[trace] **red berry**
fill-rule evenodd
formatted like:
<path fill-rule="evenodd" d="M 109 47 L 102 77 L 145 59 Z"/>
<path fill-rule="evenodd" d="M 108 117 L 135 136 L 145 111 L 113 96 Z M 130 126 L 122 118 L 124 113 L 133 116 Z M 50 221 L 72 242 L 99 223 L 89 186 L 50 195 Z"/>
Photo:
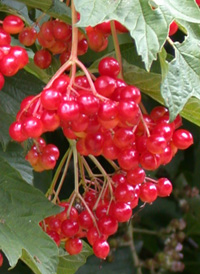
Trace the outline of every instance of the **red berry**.
<path fill-rule="evenodd" d="M 100 24 L 96 25 L 96 29 L 97 29 L 106 35 L 112 34 L 111 33 L 111 28 L 110 21 L 106 21 Z"/>
<path fill-rule="evenodd" d="M 17 58 L 13 55 L 8 54 L 3 57 L 1 61 L 1 65 L 0 70 L 2 74 L 9 77 L 14 75 L 18 72 L 20 64 L 18 62 Z"/>
<path fill-rule="evenodd" d="M 99 94 L 105 97 L 110 97 L 110 96 L 114 91 L 116 87 L 116 83 L 114 79 L 108 76 L 104 75 L 99 77 L 98 77 L 95 82 L 94 84 L 96 89 Z"/>
<path fill-rule="evenodd" d="M 36 64 L 39 68 L 44 69 L 48 68 L 50 66 L 52 59 L 51 55 L 49 51 L 45 49 L 40 49 L 42 50 L 37 51 L 34 56 L 34 60 L 35 66 Z"/>
<path fill-rule="evenodd" d="M 99 258 L 104 259 L 108 256 L 110 249 L 109 245 L 107 241 L 103 239 L 98 239 L 98 241 L 97 239 L 93 245 L 93 251 L 95 256 Z"/>
<path fill-rule="evenodd" d="M 118 228 L 118 224 L 117 220 L 110 216 L 103 216 L 103 217 L 99 219 L 98 224 L 99 229 L 101 233 L 109 236 L 115 234 Z"/>
<path fill-rule="evenodd" d="M 89 153 L 95 156 L 97 156 L 101 154 L 104 142 L 104 136 L 101 132 L 97 132 L 95 133 L 87 134 L 86 138 L 85 139 L 85 146 Z"/>
<path fill-rule="evenodd" d="M 87 27 L 86 30 L 87 34 L 88 44 L 91 49 L 96 52 L 99 52 L 105 49 L 107 46 L 108 41 L 107 38 L 102 32 L 95 28 L 89 27 Z"/>
<path fill-rule="evenodd" d="M 56 89 L 59 92 L 63 94 L 64 93 L 66 93 L 67 89 L 68 86 L 70 81 L 70 77 L 68 75 L 64 74 L 61 75 L 53 81 L 52 88 Z"/>
<path fill-rule="evenodd" d="M 1 26 L 0 28 L 0 46 L 6 46 L 10 45 L 11 41 L 11 35 L 10 37 L 9 33 L 7 33 Z"/>
<path fill-rule="evenodd" d="M 158 168 L 158 167 L 161 163 L 160 159 L 156 154 L 152 154 L 152 153 L 148 151 L 144 151 L 140 156 L 140 157 L 139 161 L 143 168 L 147 170 L 154 170 Z"/>
<path fill-rule="evenodd" d="M 44 154 L 49 155 L 47 154 L 54 156 L 56 160 L 59 158 L 60 153 L 58 148 L 53 144 L 49 144 L 45 146 L 42 152 L 43 152 L 43 155 L 46 155 Z"/>
<path fill-rule="evenodd" d="M 159 154 L 163 153 L 166 146 L 167 146 L 167 142 L 165 138 L 162 136 L 155 134 L 153 134 L 147 138 L 147 141 L 146 146 L 148 150 L 149 151 L 154 154 Z"/>
<path fill-rule="evenodd" d="M 175 34 L 178 30 L 178 26 L 176 22 L 174 21 L 170 24 L 169 29 L 169 36 L 171 36 Z"/>
<path fill-rule="evenodd" d="M 142 183 L 143 183 L 143 182 L 145 178 L 145 174 L 146 176 L 144 169 L 141 168 L 141 167 L 137 167 L 134 169 L 132 169 L 127 172 L 127 177 L 126 175 L 127 181 L 130 185 L 136 185 Z"/>
<path fill-rule="evenodd" d="M 65 244 L 65 248 L 67 252 L 71 255 L 75 255 L 80 253 L 83 247 L 82 241 L 78 238 L 70 238 L 72 239 L 68 239 Z"/>
<path fill-rule="evenodd" d="M 135 103 L 139 104 L 141 100 L 141 93 L 139 89 L 137 87 L 133 86 L 125 86 L 127 87 L 123 87 L 120 89 L 121 99 L 130 99 L 130 100 L 135 102 Z"/>
<path fill-rule="evenodd" d="M 55 131 L 60 125 L 60 119 L 56 111 L 44 110 L 41 116 L 41 120 L 43 125 L 44 131 Z"/>
<path fill-rule="evenodd" d="M 57 110 L 61 102 L 62 97 L 60 91 L 59 93 L 56 89 L 50 88 L 46 89 L 44 89 L 41 94 L 41 102 L 44 108 L 48 110 Z"/>
<path fill-rule="evenodd" d="M 3 256 L 1 252 L 0 253 L 0 268 L 3 264 Z"/>
<path fill-rule="evenodd" d="M 131 206 L 126 203 L 122 202 L 116 202 L 111 205 L 110 214 L 112 214 L 113 217 L 119 222 L 126 222 L 131 218 L 132 214 L 132 210 Z"/>
<path fill-rule="evenodd" d="M 156 199 L 158 195 L 157 191 L 157 187 L 155 186 L 156 185 L 150 182 L 145 182 L 147 183 L 143 183 L 140 188 L 140 193 L 139 195 L 140 199 L 144 202 L 151 203 L 156 200 Z"/>
<path fill-rule="evenodd" d="M 128 170 L 133 169 L 137 167 L 139 163 L 139 155 L 137 151 L 137 150 L 130 148 L 126 148 L 128 149 L 124 149 L 119 155 L 118 158 L 118 162 L 121 168 L 125 170 Z"/>
<path fill-rule="evenodd" d="M 99 108 L 99 99 L 91 93 L 85 92 L 79 96 L 77 100 L 81 106 L 82 112 L 87 115 L 91 115 L 96 114 Z"/>
<path fill-rule="evenodd" d="M 199 5 L 200 7 L 200 0 L 196 0 L 197 5 Z"/>
<path fill-rule="evenodd" d="M 85 39 L 80 40 L 78 43 L 78 47 L 77 54 L 78 56 L 82 55 L 86 53 L 88 49 L 88 44 L 87 39 L 83 38 Z"/>
<path fill-rule="evenodd" d="M 100 62 L 98 66 L 99 73 L 102 75 L 104 75 L 109 76 L 114 78 L 117 77 L 120 71 L 120 67 L 118 61 L 115 59 L 111 57 L 106 57 L 104 58 L 100 61 Z"/>
<path fill-rule="evenodd" d="M 128 126 L 131 125 L 135 125 L 139 122 L 140 116 L 140 112 L 138 104 L 137 104 L 133 101 L 127 100 L 129 99 L 124 99 L 119 102 L 118 107 L 119 111 L 118 116 L 122 123 Z"/>
<path fill-rule="evenodd" d="M 113 141 L 114 144 L 121 149 L 125 148 L 129 146 L 134 143 L 135 139 L 135 136 L 132 130 L 128 128 L 118 128 L 115 132 L 114 136 Z"/>
<path fill-rule="evenodd" d="M 160 178 L 159 180 L 158 178 L 157 185 L 158 196 L 161 197 L 165 197 L 170 195 L 172 191 L 172 183 L 166 178 Z"/>
<path fill-rule="evenodd" d="M 28 55 L 25 49 L 19 46 L 16 46 L 12 47 L 9 53 L 9 55 L 14 57 L 16 62 L 18 63 L 19 70 L 20 69 L 22 69 L 29 61 Z"/>
<path fill-rule="evenodd" d="M 60 208 L 61 207 L 64 207 L 64 211 L 58 214 L 57 215 L 57 216 L 61 221 L 65 221 L 63 220 L 67 219 L 68 215 L 67 217 L 67 212 L 69 207 L 69 203 L 67 202 L 63 202 L 59 203 Z M 78 211 L 73 207 L 72 206 L 70 212 L 69 217 L 70 219 L 76 221 L 78 220 Z"/>
<path fill-rule="evenodd" d="M 183 129 L 179 129 L 175 131 L 172 138 L 173 142 L 173 143 L 177 148 L 182 150 L 186 149 L 193 144 L 193 137 L 191 133 L 187 130 Z"/>
<path fill-rule="evenodd" d="M 119 184 L 116 188 L 114 192 L 114 194 L 116 201 L 123 202 L 129 202 L 133 200 L 135 196 L 135 191 L 134 187 L 130 185 L 125 183 L 120 183 L 122 184 Z"/>
<path fill-rule="evenodd" d="M 54 21 L 53 23 L 53 27 L 52 29 L 53 35 L 56 40 L 62 40 L 69 41 L 71 38 L 72 33 L 72 29 L 70 25 L 69 25 L 64 22 L 58 21 Z"/>
<path fill-rule="evenodd" d="M 37 38 L 37 33 L 34 27 L 26 27 L 24 28 L 23 28 L 21 32 L 19 34 L 18 38 L 21 44 L 25 45 L 26 46 L 30 46 L 34 44 Z"/>
<path fill-rule="evenodd" d="M 98 240 L 100 237 L 96 227 L 93 226 L 88 230 L 87 235 L 87 239 L 91 246 L 92 244 L 92 247 L 96 240 Z"/>
<path fill-rule="evenodd" d="M 99 105 L 98 116 L 101 120 L 106 120 L 104 121 L 112 120 L 116 118 L 118 113 L 118 107 L 116 102 L 109 100 L 104 102 L 103 102 Z"/>
<path fill-rule="evenodd" d="M 22 131 L 27 137 L 32 138 L 36 138 L 42 135 L 43 131 L 43 126 L 41 121 L 37 118 L 32 116 L 33 117 L 28 117 L 23 121 L 22 126 Z"/>
<path fill-rule="evenodd" d="M 66 219 L 68 220 L 64 220 L 62 223 L 61 228 L 63 234 L 67 237 L 72 237 L 79 231 L 79 227 L 78 222 L 74 221 L 71 219 Z"/>
<path fill-rule="evenodd" d="M 85 211 L 82 211 L 79 215 L 78 221 L 80 226 L 85 229 L 88 229 L 92 227 L 93 226 L 93 222 L 92 218 L 87 210 L 83 210 Z"/>
<path fill-rule="evenodd" d="M 72 101 L 68 100 L 60 104 L 60 106 L 58 108 L 58 114 L 61 120 L 63 120 L 65 122 L 72 121 L 78 119 L 80 114 L 80 106 L 78 102 L 74 101 Z"/>
<path fill-rule="evenodd" d="M 55 232 L 60 233 L 61 225 L 62 223 L 60 219 L 56 216 L 54 217 L 52 217 L 48 218 L 47 225 L 48 223 L 48 228 L 53 231 L 57 231 Z"/>
<path fill-rule="evenodd" d="M 125 27 L 119 22 L 115 20 L 114 19 L 115 26 L 118 32 L 123 33 L 129 32 L 127 31 L 129 30 Z"/>
<path fill-rule="evenodd" d="M 22 131 L 22 123 L 17 121 L 15 122 L 13 122 L 10 126 L 9 131 L 10 137 L 14 140 L 18 142 L 22 142 L 26 140 L 28 137 L 25 135 L 24 134 Z"/>
<path fill-rule="evenodd" d="M 60 244 L 60 238 L 58 233 L 54 231 L 47 231 L 47 234 L 54 240 L 58 247 Z"/>
<path fill-rule="evenodd" d="M 18 33 L 23 29 L 24 25 L 24 24 L 21 18 L 15 15 L 8 15 L 8 17 L 7 15 L 3 21 L 3 27 L 5 31 L 11 34 L 16 34 Z"/>

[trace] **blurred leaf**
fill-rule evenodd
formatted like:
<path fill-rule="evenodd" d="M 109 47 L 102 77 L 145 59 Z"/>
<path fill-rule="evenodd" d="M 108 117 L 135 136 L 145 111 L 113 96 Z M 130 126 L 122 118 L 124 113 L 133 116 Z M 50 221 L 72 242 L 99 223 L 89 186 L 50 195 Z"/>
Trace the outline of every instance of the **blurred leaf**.
<path fill-rule="evenodd" d="M 130 251 L 129 247 L 122 247 L 117 249 L 115 250 L 117 251 L 112 252 L 112 262 L 104 261 L 103 261 L 99 259 L 94 256 L 89 257 L 86 264 L 79 269 L 76 273 L 77 274 L 95 274 L 93 273 L 100 274 L 102 273 L 107 274 L 131 274 L 135 273 L 136 270 L 133 264 L 132 255 L 131 251 Z"/>
<path fill-rule="evenodd" d="M 1 207 L 0 216 L 0 247 L 8 259 L 11 267 L 15 266 L 19 258 L 28 263 L 29 267 L 38 270 L 34 273 L 45 274 L 51 274 L 56 273 L 56 271 L 58 260 L 58 250 L 56 244 L 42 230 L 38 223 L 46 217 L 60 212 L 60 209 L 48 201 L 39 190 L 37 190 L 23 181 L 18 173 L 4 161 L 0 157 L 0 171 L 1 175 L 0 182 L 0 209 Z"/>
<path fill-rule="evenodd" d="M 32 168 L 28 162 L 28 161 L 25 160 L 24 152 L 22 148 L 22 147 L 15 143 L 9 143 L 6 152 L 3 152 L 0 148 L 0 158 L 9 165 L 19 172 L 22 178 L 25 181 L 30 184 L 34 183 L 33 182 L 33 173 Z"/>
<path fill-rule="evenodd" d="M 58 0 L 54 0 L 53 3 L 53 4 L 47 12 L 49 15 L 55 18 L 58 18 L 63 21 L 69 24 L 71 24 L 71 9 L 68 7 L 67 7 L 66 3 L 64 3 Z"/>
<path fill-rule="evenodd" d="M 49 9 L 50 9 L 53 4 L 54 0 L 47 0 L 43 1 L 39 0 L 17 0 L 17 2 L 20 2 L 26 4 L 26 5 L 34 8 L 38 8 L 43 10 L 46 11 Z M 58 1 L 60 0 L 56 0 L 54 1 Z"/>
<path fill-rule="evenodd" d="M 57 272 L 57 274 L 74 274 L 82 265 L 86 263 L 86 260 L 88 256 L 92 255 L 92 248 L 87 244 L 83 241 L 83 249 L 80 254 L 71 256 L 72 255 L 66 255 L 66 252 L 60 252 L 59 261 Z"/>

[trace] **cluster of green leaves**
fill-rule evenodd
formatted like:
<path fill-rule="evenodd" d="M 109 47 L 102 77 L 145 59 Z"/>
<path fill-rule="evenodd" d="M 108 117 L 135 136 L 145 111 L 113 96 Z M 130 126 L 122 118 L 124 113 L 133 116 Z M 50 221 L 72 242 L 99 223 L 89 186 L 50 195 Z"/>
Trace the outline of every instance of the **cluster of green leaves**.
<path fill-rule="evenodd" d="M 74 0 L 75 7 L 82 17 L 77 25 L 81 27 L 92 26 L 107 20 L 117 20 L 129 29 L 129 34 L 119 35 L 120 46 L 123 59 L 123 72 L 126 81 L 139 87 L 143 93 L 151 97 L 159 103 L 164 103 L 170 110 L 171 119 L 175 118 L 178 113 L 196 125 L 200 126 L 200 117 L 199 113 L 200 105 L 200 52 L 199 48 L 200 34 L 200 10 L 194 0 L 164 0 L 134 0 L 130 1 L 118 0 Z M 7 258 L 11 267 L 15 267 L 19 258 L 36 274 L 61 274 L 68 273 L 73 274 L 86 260 L 91 253 L 91 249 L 85 244 L 84 252 L 77 256 L 71 257 L 60 251 L 54 243 L 39 227 L 38 223 L 46 217 L 57 213 L 60 209 L 52 205 L 35 186 L 48 180 L 47 187 L 50 182 L 51 173 L 34 174 L 29 165 L 24 159 L 24 149 L 11 141 L 8 132 L 9 125 L 14 120 L 22 99 L 27 96 L 39 93 L 57 69 L 59 65 L 55 57 L 53 64 L 50 69 L 43 71 L 37 68 L 33 62 L 33 54 L 36 49 L 34 47 L 28 50 L 30 61 L 29 65 L 15 76 L 7 79 L 4 87 L 0 94 L 0 141 L 1 145 L 0 152 L 0 246 Z M 42 20 L 46 20 L 51 16 L 70 23 L 71 19 L 70 10 L 64 3 L 58 0 L 47 0 L 43 1 L 35 0 L 0 0 L 0 14 L 3 18 L 6 13 L 20 15 L 29 26 L 44 12 L 46 16 Z M 105 55 L 113 55 L 115 51 L 111 40 L 109 46 L 104 52 L 98 54 L 90 51 L 82 57 L 82 61 L 90 65 L 95 70 L 98 63 L 98 59 Z M 179 25 L 179 35 L 185 41 L 181 42 L 167 41 L 169 26 L 174 19 Z M 198 218 L 199 211 L 197 210 L 186 216 L 189 224 L 189 236 L 194 234 L 198 236 L 197 230 L 193 228 Z M 177 217 L 173 213 L 178 199 L 174 199 L 172 209 L 167 201 L 163 208 L 170 206 L 170 218 Z M 18 264 L 18 267 L 13 269 L 10 273 L 27 273 L 27 268 Z M 178 170 L 181 162 L 177 161 L 174 173 L 182 176 L 183 170 Z M 200 207 L 198 198 L 195 204 L 191 202 L 191 211 Z M 92 259 L 86 267 L 85 273 L 89 274 L 90 263 L 99 265 Z M 155 213 L 157 206 L 155 205 L 147 215 L 151 218 Z M 120 267 L 111 271 L 108 265 L 107 273 L 119 273 Z M 193 158 L 198 160 L 199 152 L 199 147 L 195 155 L 193 152 Z M 198 167 L 196 165 L 194 175 L 198 176 Z M 170 49 L 171 56 L 166 48 L 167 42 Z M 13 44 L 18 44 L 17 39 L 13 39 Z M 4 274 L 8 266 L 4 266 Z M 200 136 L 197 128 L 196 135 Z M 125 261 L 130 259 L 128 254 Z M 179 211 L 178 218 L 182 216 Z M 146 99 L 148 104 L 150 99 Z M 155 224 L 153 228 L 158 228 Z"/>

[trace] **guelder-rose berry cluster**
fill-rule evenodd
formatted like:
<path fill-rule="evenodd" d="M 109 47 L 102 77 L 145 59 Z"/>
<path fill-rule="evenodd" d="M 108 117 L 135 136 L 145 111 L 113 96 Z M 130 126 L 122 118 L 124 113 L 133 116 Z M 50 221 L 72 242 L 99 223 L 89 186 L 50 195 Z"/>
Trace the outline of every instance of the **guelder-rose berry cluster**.
<path fill-rule="evenodd" d="M 170 123 L 168 110 L 162 106 L 155 107 L 150 114 L 142 114 L 139 105 L 141 101 L 141 93 L 137 87 L 130 85 L 118 78 L 120 67 L 118 62 L 113 57 L 104 57 L 98 65 L 99 75 L 95 80 L 85 76 L 76 76 L 72 84 L 70 77 L 65 74 L 58 76 L 49 87 L 44 89 L 39 95 L 27 97 L 23 100 L 15 121 L 10 127 L 10 135 L 15 141 L 22 142 L 29 138 L 34 138 L 34 144 L 26 157 L 36 171 L 40 171 L 53 168 L 59 155 L 58 149 L 53 144 L 47 145 L 40 136 L 47 131 L 53 131 L 60 127 L 68 140 L 74 140 L 77 152 L 82 156 L 96 157 L 101 155 L 110 161 L 114 161 L 119 168 L 114 174 L 107 176 L 106 181 L 98 177 L 95 181 L 87 180 L 84 186 L 84 192 L 81 196 L 83 200 L 78 199 L 59 204 L 66 209 L 61 213 L 46 219 L 40 224 L 43 228 L 55 241 L 59 245 L 61 241 L 65 241 L 65 249 L 71 255 L 80 253 L 82 246 L 81 238 L 85 237 L 92 246 L 96 256 L 100 258 L 106 258 L 109 252 L 108 237 L 116 232 L 118 228 L 118 223 L 129 221 L 132 215 L 132 209 L 138 205 L 139 198 L 143 203 L 152 203 L 159 197 L 165 197 L 170 195 L 172 191 L 172 184 L 166 177 L 155 180 L 146 176 L 146 170 L 155 170 L 161 165 L 165 165 L 171 161 L 178 149 L 185 149 L 193 144 L 193 136 L 188 130 L 178 128 L 182 125 L 181 117 L 178 115 L 174 121 Z"/>
<path fill-rule="evenodd" d="M 24 24 L 20 17 L 13 15 L 9 15 L 7 16 L 6 16 L 2 23 L 2 26 L 0 26 L 0 91 L 3 87 L 5 82 L 4 76 L 10 77 L 14 75 L 28 63 L 29 59 L 28 60 L 28 55 L 25 49 L 19 46 L 11 46 L 11 34 L 16 34 L 20 32 L 23 28 Z"/>
<path fill-rule="evenodd" d="M 138 205 L 139 198 L 143 201 L 151 203 L 153 201 L 158 197 L 165 197 L 171 194 L 172 188 L 171 182 L 165 178 L 161 178 L 156 182 L 147 181 L 142 184 L 137 182 L 145 181 L 145 175 L 144 170 L 139 169 L 134 173 L 136 180 L 129 174 L 116 173 L 112 178 L 112 186 L 114 195 L 112 200 L 107 190 L 97 205 L 99 193 L 93 189 L 88 189 L 84 194 L 84 200 L 88 207 L 87 209 L 80 203 L 69 209 L 70 204 L 66 202 L 59 203 L 60 206 L 64 207 L 64 211 L 56 215 L 47 218 L 40 224 L 44 230 L 56 243 L 59 247 L 61 241 L 65 242 L 65 248 L 68 253 L 72 255 L 80 253 L 83 247 L 81 238 L 86 238 L 93 248 L 94 254 L 99 258 L 104 259 L 108 256 L 110 249 L 107 239 L 110 236 L 116 233 L 118 228 L 118 224 L 129 221 L 132 215 L 132 209 Z"/>

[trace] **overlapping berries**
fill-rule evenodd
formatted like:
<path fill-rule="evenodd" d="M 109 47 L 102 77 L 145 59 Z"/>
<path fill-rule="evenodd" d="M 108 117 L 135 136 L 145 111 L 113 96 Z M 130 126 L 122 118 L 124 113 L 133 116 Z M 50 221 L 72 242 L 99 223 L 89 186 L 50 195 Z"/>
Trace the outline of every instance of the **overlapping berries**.
<path fill-rule="evenodd" d="M 59 203 L 64 209 L 63 213 L 47 218 L 41 223 L 42 227 L 57 244 L 64 242 L 66 251 L 71 255 L 78 254 L 82 249 L 82 243 L 81 238 L 86 238 L 93 248 L 94 254 L 100 258 L 106 258 L 110 250 L 107 238 L 117 232 L 118 223 L 129 221 L 132 215 L 132 209 L 138 205 L 139 199 L 145 203 L 152 203 L 159 197 L 165 197 L 170 195 L 172 191 L 172 184 L 166 177 L 155 180 L 146 176 L 146 170 L 155 170 L 161 165 L 165 165 L 171 161 L 178 149 L 187 149 L 193 142 L 193 138 L 190 132 L 179 128 L 182 124 L 179 114 L 174 121 L 170 123 L 168 110 L 161 106 L 155 107 L 150 114 L 142 114 L 139 104 L 141 103 L 141 94 L 139 88 L 127 84 L 122 80 L 118 78 L 120 67 L 117 61 L 111 57 L 104 57 L 99 64 L 99 76 L 93 80 L 85 76 L 76 76 L 73 84 L 68 74 L 62 74 L 55 79 L 51 85 L 46 88 L 37 96 L 29 96 L 23 100 L 15 121 L 10 127 L 10 135 L 15 141 L 22 142 L 29 138 L 33 138 L 34 143 L 26 158 L 37 172 L 54 168 L 59 155 L 58 149 L 52 144 L 47 145 L 41 135 L 48 131 L 53 131 L 60 127 L 68 140 L 72 140 L 76 145 L 75 150 L 84 162 L 84 156 L 88 156 L 101 172 L 101 176 L 96 177 L 92 175 L 88 179 L 84 178 L 84 192 L 81 196 L 76 190 L 68 202 Z M 99 167 L 99 163 L 95 156 L 102 156 L 113 163 L 116 168 L 114 173 L 110 175 L 106 174 L 104 169 Z M 88 170 L 87 163 L 83 162 L 84 168 Z"/>
<path fill-rule="evenodd" d="M 45 133 L 61 128 L 65 137 L 69 140 L 70 147 L 66 155 L 67 168 L 72 156 L 77 157 L 76 176 L 75 189 L 67 202 L 60 202 L 58 198 L 59 190 L 54 192 L 54 201 L 64 208 L 63 212 L 45 219 L 40 224 L 44 231 L 55 241 L 58 246 L 63 242 L 67 252 L 72 255 L 80 253 L 82 249 L 82 238 L 86 238 L 91 245 L 96 256 L 103 259 L 107 257 L 110 249 L 108 241 L 109 236 L 113 235 L 118 230 L 118 224 L 129 221 L 132 216 L 132 209 L 138 206 L 139 199 L 145 203 L 152 203 L 159 197 L 165 197 L 170 195 L 172 191 L 172 183 L 166 178 L 161 178 L 157 180 L 147 177 L 146 170 L 156 170 L 161 165 L 166 165 L 171 161 L 178 149 L 184 150 L 193 144 L 193 138 L 190 132 L 181 128 L 182 122 L 179 115 L 170 124 L 168 110 L 162 106 L 155 107 L 148 115 L 140 110 L 141 94 L 138 88 L 128 84 L 118 77 L 120 70 L 120 64 L 113 57 L 105 57 L 99 62 L 98 71 L 98 77 L 92 76 L 76 57 L 66 65 L 71 53 L 73 46 L 71 41 L 72 33 L 71 26 L 57 19 L 44 22 L 38 34 L 34 27 L 25 27 L 23 22 L 18 16 L 10 15 L 3 20 L 0 30 L 0 89 L 4 83 L 4 76 L 12 76 L 28 63 L 28 55 L 22 47 L 10 45 L 11 39 L 10 34 L 18 34 L 19 41 L 25 46 L 32 46 L 37 39 L 42 48 L 34 54 L 34 63 L 42 69 L 48 68 L 52 59 L 52 54 L 59 54 L 60 61 L 67 70 L 74 61 L 83 71 L 86 76 L 75 76 L 75 74 L 70 78 L 67 73 L 57 74 L 39 95 L 26 97 L 22 102 L 15 122 L 11 124 L 9 131 L 11 138 L 20 143 L 30 138 L 33 140 L 33 144 L 26 157 L 34 170 L 39 172 L 55 168 L 60 152 L 54 144 L 47 144 L 41 136 Z M 95 51 L 103 51 L 108 45 L 108 37 L 111 33 L 111 25 L 109 21 L 93 27 L 86 28 L 87 40 L 83 33 L 78 32 L 77 55 L 83 55 L 89 47 Z M 115 171 L 108 175 L 97 159 L 96 156 L 103 156 L 111 164 Z M 87 155 L 100 172 L 97 177 L 90 169 L 86 156 Z M 128 30 L 114 20 L 115 29 L 120 33 Z M 80 194 L 78 188 L 82 184 L 83 194 Z M 0 266 L 3 259 L 0 252 Z M 174 30 L 174 25 L 170 27 Z"/>
<path fill-rule="evenodd" d="M 25 49 L 19 46 L 11 46 L 11 34 L 17 34 L 23 29 L 24 25 L 23 21 L 17 16 L 13 15 L 9 15 L 7 16 L 6 16 L 2 23 L 2 26 L 0 26 L 0 91 L 3 87 L 5 82 L 4 76 L 10 77 L 14 75 L 28 63 L 29 59 L 28 60 L 28 55 Z"/>

